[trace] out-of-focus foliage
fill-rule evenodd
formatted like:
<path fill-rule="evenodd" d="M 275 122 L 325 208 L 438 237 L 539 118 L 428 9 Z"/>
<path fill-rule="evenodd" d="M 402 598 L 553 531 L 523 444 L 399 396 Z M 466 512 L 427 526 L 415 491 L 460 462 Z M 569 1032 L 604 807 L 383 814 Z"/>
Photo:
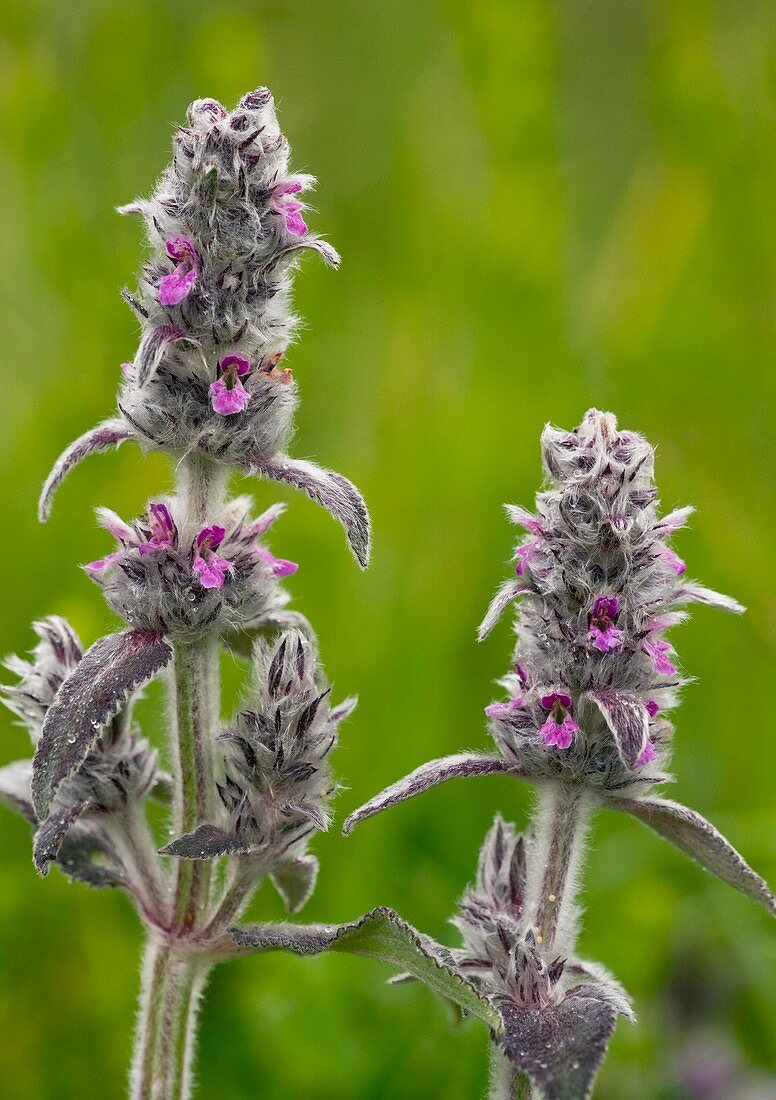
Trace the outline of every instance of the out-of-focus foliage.
<path fill-rule="evenodd" d="M 303 564 L 291 585 L 297 608 L 313 619 L 338 696 L 357 690 L 362 700 L 337 752 L 341 815 L 424 759 L 486 743 L 482 710 L 511 648 L 506 625 L 478 648 L 473 635 L 513 543 L 500 503 L 530 501 L 539 481 L 538 435 L 546 419 L 572 427 L 590 404 L 611 409 L 658 445 L 658 477 L 666 506 L 694 501 L 700 512 L 676 544 L 692 575 L 749 605 L 742 621 L 702 608 L 676 638 L 687 670 L 698 677 L 677 714 L 675 796 L 712 818 L 761 873 L 776 881 L 776 744 L 769 715 L 774 688 L 772 429 L 775 332 L 776 9 L 769 3 L 525 0 L 242 3 L 144 0 L 131 4 L 4 0 L 0 25 L 0 310 L 3 579 L 2 650 L 31 645 L 30 618 L 66 614 L 87 643 L 112 626 L 98 594 L 76 567 L 107 549 L 89 511 L 98 502 L 131 516 L 166 482 L 166 462 L 129 449 L 83 466 L 62 491 L 48 529 L 35 523 L 36 490 L 62 446 L 110 410 L 121 361 L 133 356 L 136 325 L 117 294 L 141 259 L 139 226 L 111 209 L 149 188 L 168 157 L 170 131 L 192 98 L 209 94 L 229 103 L 258 83 L 271 85 L 299 167 L 320 176 L 315 224 L 343 253 L 339 274 L 305 260 L 297 297 L 308 328 L 288 359 L 303 389 L 296 450 L 348 474 L 366 494 L 375 522 L 374 566 L 363 576 L 354 566 L 335 527 L 315 505 L 264 482 L 254 487 L 261 507 L 282 496 L 292 505 L 272 539 L 276 552 Z M 775 948 L 768 915 L 703 874 L 629 818 L 601 815 L 588 863 L 583 954 L 606 962 L 634 996 L 640 1026 L 620 1025 L 597 1088 L 601 1100 L 671 1100 L 689 1048 L 675 1004 L 686 952 L 720 996 L 697 995 L 692 1027 L 722 1035 L 744 1078 L 776 1065 Z M 199 1051 L 202 1097 L 364 1100 L 481 1096 L 487 1052 L 480 1027 L 455 1034 L 425 989 L 382 985 L 383 969 L 357 958 L 269 956 L 221 968 L 208 991 Z M 0 912 L 0 1072 L 6 1100 L 123 1095 L 141 936 L 125 899 L 34 876 L 25 825 L 3 813 Z M 479 842 L 497 810 L 522 825 L 528 801 L 519 784 L 495 777 L 438 790 L 340 839 L 336 830 L 315 844 L 322 870 L 306 919 L 340 921 L 385 903 L 439 939 L 474 866 Z M 26 735 L 3 719 L 0 764 L 23 754 Z M 149 731 L 159 730 L 160 693 L 152 689 L 143 708 Z M 282 915 L 270 890 L 261 892 L 251 915 Z M 239 666 L 227 658 L 224 672 L 236 691 Z"/>

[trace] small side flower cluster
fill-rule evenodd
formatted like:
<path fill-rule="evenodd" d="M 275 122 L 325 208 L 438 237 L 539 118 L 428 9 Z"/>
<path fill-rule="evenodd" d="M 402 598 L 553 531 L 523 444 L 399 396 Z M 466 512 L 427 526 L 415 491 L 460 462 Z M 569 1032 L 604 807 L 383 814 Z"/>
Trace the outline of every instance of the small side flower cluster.
<path fill-rule="evenodd" d="M 102 587 L 106 600 L 114 610 L 132 626 L 152 633 L 193 639 L 207 631 L 229 632 L 265 621 L 282 622 L 281 613 L 289 598 L 277 581 L 296 572 L 297 564 L 275 556 L 258 542 L 283 511 L 283 505 L 275 505 L 255 519 L 251 517 L 252 500 L 248 497 L 233 498 L 220 515 L 221 522 L 202 527 L 189 540 L 182 537 L 173 515 L 176 501 L 151 503 L 146 515 L 129 524 L 104 507 L 97 511 L 99 523 L 119 542 L 119 549 L 85 566 L 86 573 Z"/>
<path fill-rule="evenodd" d="M 329 756 L 337 742 L 339 724 L 353 711 L 357 700 L 351 697 L 332 709 L 329 703 L 330 688 L 323 680 L 313 639 L 297 630 L 284 631 L 273 644 L 260 640 L 254 650 L 255 705 L 241 712 L 219 737 L 222 754 L 220 766 L 218 817 L 166 845 L 163 853 L 189 859 L 209 859 L 226 854 L 241 855 L 243 876 L 253 871 L 257 879 L 263 874 L 269 874 L 292 912 L 301 907 L 311 892 L 317 871 L 317 861 L 305 851 L 311 834 L 329 828 L 329 804 L 337 788 L 330 771 Z"/>
<path fill-rule="evenodd" d="M 518 639 L 511 671 L 502 681 L 510 700 L 486 707 L 495 741 L 507 758 L 520 763 L 530 775 L 561 775 L 613 790 L 654 781 L 668 756 L 672 728 L 665 715 L 677 702 L 677 690 L 683 683 L 666 630 L 684 618 L 683 606 L 698 602 L 740 612 L 740 604 L 685 579 L 685 566 L 666 540 L 688 520 L 690 507 L 659 517 L 653 477 L 653 448 L 634 432 L 618 432 L 613 416 L 591 410 L 577 429 L 569 433 L 547 427 L 542 438 L 542 453 L 550 487 L 538 496 L 536 513 L 510 505 L 508 515 L 529 534 L 515 551 L 516 578 L 500 588 L 480 630 L 484 638 L 511 601 L 519 598 Z"/>

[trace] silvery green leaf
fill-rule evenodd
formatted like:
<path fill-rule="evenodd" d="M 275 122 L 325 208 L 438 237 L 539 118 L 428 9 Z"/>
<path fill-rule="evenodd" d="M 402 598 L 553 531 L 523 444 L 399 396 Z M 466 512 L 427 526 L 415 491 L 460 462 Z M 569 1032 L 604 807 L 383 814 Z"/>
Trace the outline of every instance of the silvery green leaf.
<path fill-rule="evenodd" d="M 499 998 L 498 1005 L 504 1024 L 504 1034 L 498 1043 L 511 1062 L 528 1075 L 540 1091 L 544 1100 L 587 1100 L 591 1095 L 595 1076 L 602 1062 L 615 1025 L 616 1013 L 612 1005 L 595 994 L 594 987 L 581 986 L 569 992 L 559 1004 L 543 1006 L 525 1005 L 507 998 Z"/>
<path fill-rule="evenodd" d="M 675 596 L 676 604 L 687 603 L 697 603 L 728 611 L 732 613 L 741 614 L 746 610 L 742 604 L 733 598 L 698 584 L 688 584 L 683 586 Z"/>
<path fill-rule="evenodd" d="M 56 864 L 69 880 L 80 882 L 93 888 L 122 887 L 126 884 L 120 869 L 120 862 L 104 832 L 92 823 L 81 821 L 68 831 L 61 844 L 57 857 Z"/>
<path fill-rule="evenodd" d="M 595 985 L 600 991 L 601 997 L 609 1002 L 618 1014 L 624 1017 L 631 1023 L 636 1023 L 636 1017 L 633 1011 L 631 999 L 624 987 L 611 973 L 607 968 L 598 962 L 578 959 L 566 962 L 564 972 L 566 977 L 572 976 L 577 977 Z"/>
<path fill-rule="evenodd" d="M 172 804 L 173 794 L 173 783 L 171 775 L 165 772 L 157 771 L 147 795 L 149 799 L 161 805 L 168 806 Z"/>
<path fill-rule="evenodd" d="M 309 854 L 277 865 L 270 874 L 270 879 L 282 898 L 289 913 L 296 913 L 305 905 L 314 890 L 319 868 L 317 859 Z"/>
<path fill-rule="evenodd" d="M 172 325 L 159 325 L 146 330 L 141 339 L 134 362 L 134 375 L 138 386 L 143 387 L 155 374 L 162 360 L 168 345 L 187 338 L 190 342 L 195 343 L 191 337 L 186 337 L 179 329 Z"/>
<path fill-rule="evenodd" d="M 266 478 L 293 486 L 324 507 L 344 527 L 352 552 L 363 569 L 367 566 L 370 554 L 370 519 L 364 500 L 354 485 L 342 475 L 325 469 L 312 462 L 284 457 L 271 460 L 263 460 L 248 464 L 252 472 Z"/>
<path fill-rule="evenodd" d="M 33 860 L 36 868 L 42 876 L 47 875 L 52 862 L 57 859 L 62 844 L 71 827 L 76 823 L 89 806 L 85 801 L 79 800 L 57 809 L 40 824 L 35 834 L 33 848 Z"/>
<path fill-rule="evenodd" d="M 40 521 L 44 522 L 49 518 L 54 496 L 59 487 L 73 469 L 85 458 L 93 454 L 102 453 L 117 447 L 127 440 L 134 438 L 134 432 L 124 419 L 117 418 L 105 421 L 87 432 L 68 446 L 58 459 L 45 482 L 39 499 L 38 512 Z"/>
<path fill-rule="evenodd" d="M 17 812 L 31 824 L 35 825 L 37 821 L 31 797 L 31 789 L 32 761 L 28 759 L 14 761 L 0 769 L 0 802 Z"/>
<path fill-rule="evenodd" d="M 40 820 L 47 818 L 52 798 L 62 781 L 82 764 L 103 729 L 119 712 L 133 690 L 151 679 L 172 657 L 171 647 L 163 637 L 136 631 L 126 631 L 99 639 L 85 654 L 78 666 L 60 687 L 46 715 L 33 762 L 32 785 L 33 802 Z"/>
<path fill-rule="evenodd" d="M 390 909 L 381 907 L 371 911 L 355 921 L 338 925 L 296 925 L 285 923 L 245 926 L 232 929 L 232 937 L 238 945 L 255 951 L 286 950 L 302 955 L 312 955 L 327 951 L 339 951 L 378 959 L 396 966 L 419 979 L 441 997 L 454 1002 L 468 1013 L 483 1021 L 496 1032 L 502 1031 L 501 1019 L 494 1008 L 455 967 L 448 949 L 420 933 Z"/>
<path fill-rule="evenodd" d="M 485 616 L 478 630 L 478 640 L 482 641 L 490 634 L 506 609 L 526 587 L 522 582 L 510 580 L 503 583 L 498 589 L 489 606 Z"/>
<path fill-rule="evenodd" d="M 347 835 L 362 821 L 388 808 L 428 790 L 437 785 L 455 778 L 475 777 L 490 774 L 507 773 L 521 777 L 521 772 L 513 765 L 501 758 L 474 753 L 462 753 L 427 762 L 405 777 L 388 787 L 350 815 L 344 823 L 343 832 Z"/>
<path fill-rule="evenodd" d="M 600 690 L 589 693 L 589 697 L 597 706 L 614 738 L 620 758 L 630 768 L 634 767 L 645 747 L 649 734 L 649 714 L 643 702 L 631 694 L 613 690 Z"/>
<path fill-rule="evenodd" d="M 204 823 L 191 832 L 175 839 L 159 850 L 159 854 L 195 860 L 216 858 L 225 855 L 248 852 L 249 847 L 228 831 L 213 824 Z"/>
<path fill-rule="evenodd" d="M 764 879 L 752 870 L 740 854 L 712 824 L 696 812 L 680 804 L 661 798 L 626 799 L 610 797 L 606 800 L 609 806 L 628 813 L 642 821 L 665 839 L 671 842 L 709 871 L 742 893 L 763 905 L 772 915 L 776 916 L 776 899 Z"/>

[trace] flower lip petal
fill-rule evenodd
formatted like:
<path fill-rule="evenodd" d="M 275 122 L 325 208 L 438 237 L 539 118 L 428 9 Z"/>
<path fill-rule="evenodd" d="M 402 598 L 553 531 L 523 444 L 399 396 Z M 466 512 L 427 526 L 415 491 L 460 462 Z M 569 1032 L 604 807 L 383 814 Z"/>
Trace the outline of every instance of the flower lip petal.
<path fill-rule="evenodd" d="M 227 385 L 223 379 L 218 379 L 211 384 L 210 388 L 211 404 L 214 411 L 221 416 L 229 416 L 243 411 L 251 400 L 251 396 L 239 381 L 231 388 Z"/>

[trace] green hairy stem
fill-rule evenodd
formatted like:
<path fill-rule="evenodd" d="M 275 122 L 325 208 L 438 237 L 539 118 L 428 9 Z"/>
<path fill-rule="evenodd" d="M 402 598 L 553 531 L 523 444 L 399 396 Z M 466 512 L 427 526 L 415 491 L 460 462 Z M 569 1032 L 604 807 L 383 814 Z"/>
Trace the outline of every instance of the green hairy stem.
<path fill-rule="evenodd" d="M 532 830 L 532 842 L 528 849 L 527 876 L 527 912 L 537 941 L 546 953 L 555 948 L 562 954 L 573 954 L 577 933 L 577 875 L 590 815 L 590 801 L 582 787 L 558 782 L 549 782 L 540 786 Z M 518 1070 L 492 1041 L 490 1059 L 489 1100 L 532 1100 L 534 1090 L 529 1078 Z"/>
<path fill-rule="evenodd" d="M 213 960 L 196 949 L 205 925 L 210 923 L 213 933 L 221 930 L 223 922 L 208 922 L 212 885 L 212 860 L 174 859 L 170 921 L 163 942 L 150 930 L 146 950 L 132 1076 L 132 1100 L 186 1100 L 191 1090 L 191 1067 L 195 1045 L 197 1005 Z M 170 698 L 170 753 L 174 786 L 171 827 L 174 837 L 194 830 L 200 823 L 213 820 L 215 787 L 213 772 L 212 742 L 218 726 L 220 702 L 219 638 L 213 634 L 192 642 L 176 641 L 168 683 Z M 195 531 L 223 506 L 225 476 L 214 464 L 197 457 L 183 459 L 178 467 L 178 489 L 188 525 Z"/>

